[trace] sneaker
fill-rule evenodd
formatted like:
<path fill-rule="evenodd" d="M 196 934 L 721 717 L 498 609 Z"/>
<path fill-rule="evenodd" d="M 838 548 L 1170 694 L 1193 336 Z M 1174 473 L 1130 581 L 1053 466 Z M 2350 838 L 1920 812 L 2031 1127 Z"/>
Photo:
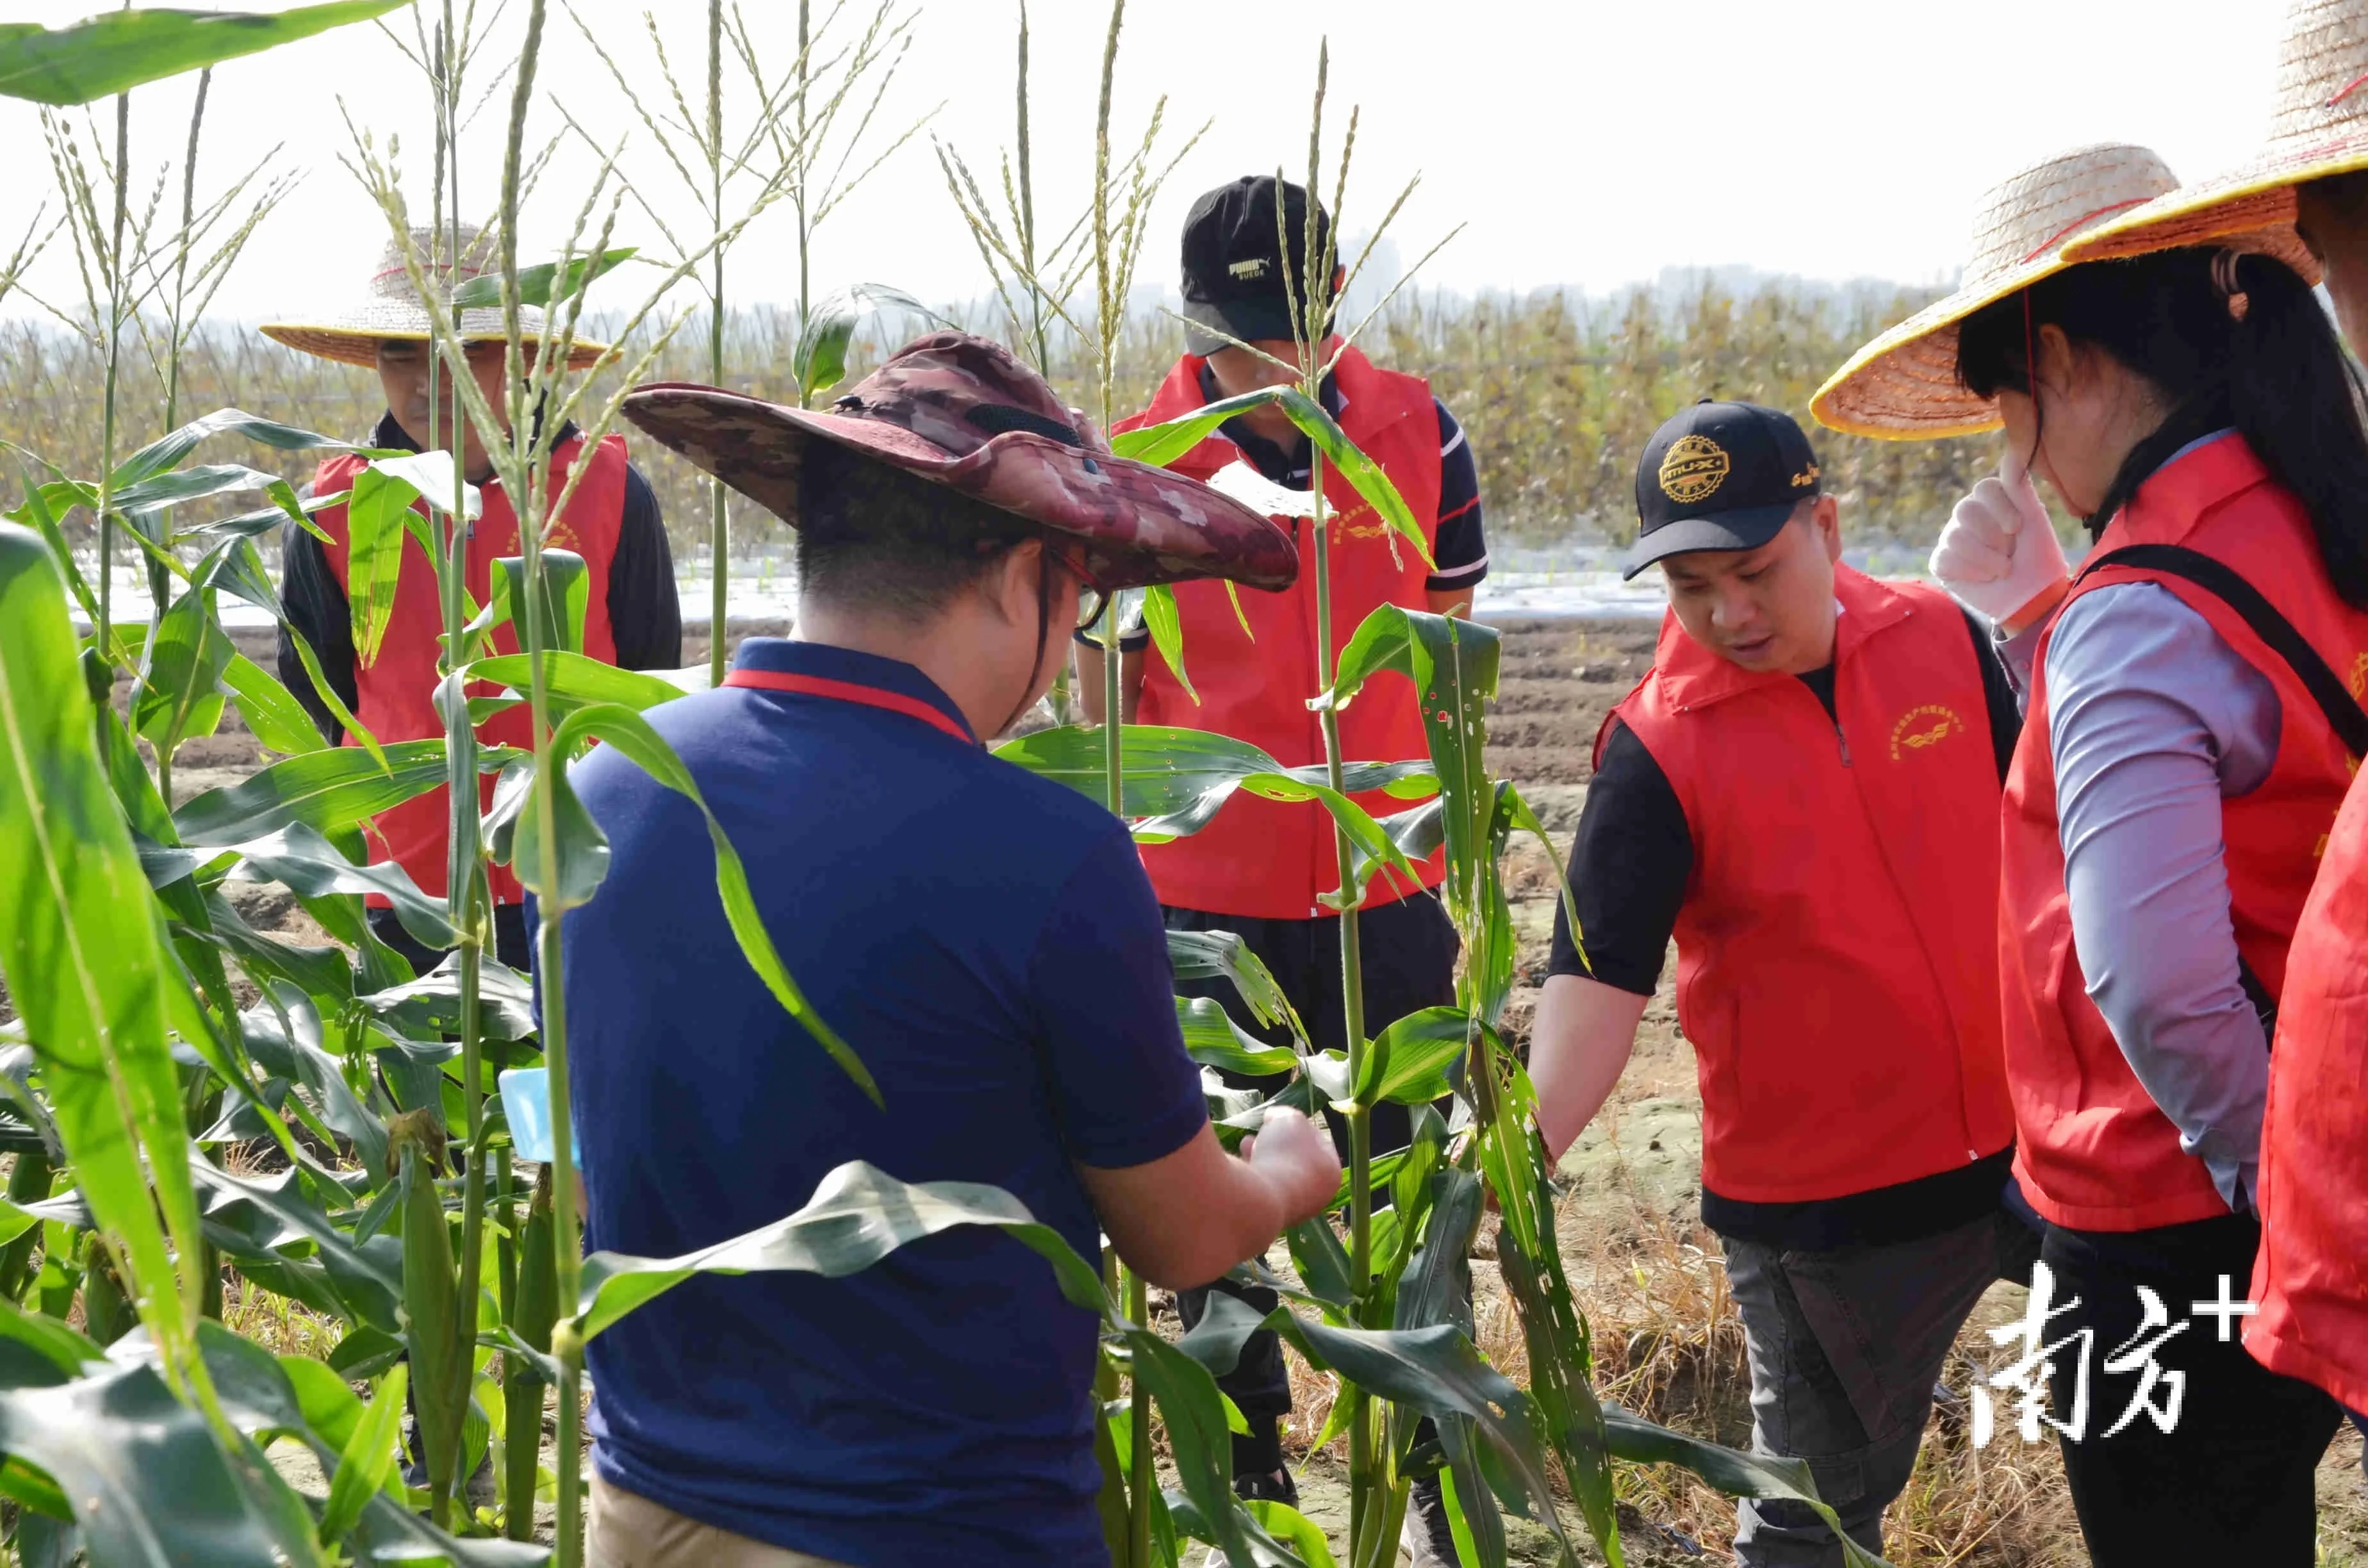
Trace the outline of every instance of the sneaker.
<path fill-rule="evenodd" d="M 1407 1554 L 1413 1568 L 1461 1568 L 1444 1499 L 1443 1485 L 1438 1474 L 1433 1474 L 1414 1483 L 1401 1534 L 1401 1545 Z"/>
<path fill-rule="evenodd" d="M 1285 1467 L 1268 1473 L 1254 1472 L 1235 1476 L 1234 1485 L 1236 1495 L 1246 1500 L 1260 1500 L 1277 1502 L 1294 1508 L 1299 1505 L 1299 1495 L 1295 1482 Z"/>

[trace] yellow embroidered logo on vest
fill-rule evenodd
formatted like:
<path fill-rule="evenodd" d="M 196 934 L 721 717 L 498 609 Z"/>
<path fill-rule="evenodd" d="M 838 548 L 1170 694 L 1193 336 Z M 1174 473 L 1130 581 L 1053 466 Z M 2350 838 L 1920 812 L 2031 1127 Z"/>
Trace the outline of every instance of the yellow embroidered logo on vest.
<path fill-rule="evenodd" d="M 1727 453 L 1713 442 L 1700 435 L 1688 435 L 1676 441 L 1668 450 L 1657 473 L 1658 482 L 1665 494 L 1680 504 L 1691 504 L 1704 499 L 1715 493 L 1730 472 L 1731 462 Z"/>
<path fill-rule="evenodd" d="M 1891 733 L 1890 755 L 1894 761 L 1902 760 L 1905 752 L 1925 750 L 1957 733 L 1964 733 L 1965 725 L 1957 713 L 1946 706 L 1927 704 L 1910 709 L 1896 722 Z"/>

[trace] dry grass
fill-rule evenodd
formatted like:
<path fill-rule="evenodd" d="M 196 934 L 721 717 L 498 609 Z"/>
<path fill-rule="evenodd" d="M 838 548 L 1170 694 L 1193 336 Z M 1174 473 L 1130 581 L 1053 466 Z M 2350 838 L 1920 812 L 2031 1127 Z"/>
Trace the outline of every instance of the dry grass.
<path fill-rule="evenodd" d="M 1493 530 L 1501 540 L 1535 545 L 1624 540 L 1634 526 L 1631 476 L 1636 451 L 1660 418 L 1703 395 L 1747 397 L 1786 408 L 1805 421 L 1807 398 L 1821 378 L 1866 335 L 1922 302 L 1914 291 L 1818 290 L 1766 282 L 1741 297 L 1703 283 L 1594 301 L 1553 290 L 1522 298 L 1403 299 L 1368 332 L 1365 346 L 1380 363 L 1424 374 L 1470 430 Z M 292 352 L 234 323 L 208 322 L 196 330 L 184 360 L 180 406 L 193 412 L 228 404 L 347 437 L 361 437 L 383 408 L 373 372 Z M 1829 487 L 1845 496 L 1844 525 L 1857 539 L 1929 539 L 1950 505 L 1988 465 L 1988 442 L 1874 443 L 1819 431 Z M 49 324 L 0 324 L 0 397 L 10 439 L 78 476 L 97 472 L 102 362 L 90 347 Z M 761 306 L 726 313 L 724 383 L 755 395 L 794 402 L 795 312 Z M 1140 407 L 1182 348 L 1181 326 L 1145 305 L 1130 313 L 1116 343 L 1115 403 Z M 703 558 L 707 481 L 681 460 L 637 438 L 632 450 L 655 488 L 680 561 Z M 161 379 L 134 349 L 127 369 L 124 444 L 160 436 Z M 706 327 L 694 320 L 655 361 L 649 379 L 707 381 Z M 1053 380 L 1070 403 L 1089 407 L 1096 371 L 1077 343 L 1054 339 Z M 735 551 L 773 556 L 785 547 L 781 526 L 758 507 L 734 508 Z M 888 320 L 854 346 L 850 379 L 924 323 Z M 252 449 L 204 460 L 243 460 L 301 481 L 313 467 L 302 456 Z M 952 317 L 984 332 L 1002 326 L 988 309 L 953 307 Z M 78 540 L 90 524 L 80 513 L 68 525 Z"/>
<path fill-rule="evenodd" d="M 325 1360 L 347 1332 L 343 1324 L 284 1298 L 248 1284 L 233 1271 L 226 1271 L 222 1312 L 222 1324 L 242 1337 L 258 1344 L 276 1356 L 298 1356 Z"/>

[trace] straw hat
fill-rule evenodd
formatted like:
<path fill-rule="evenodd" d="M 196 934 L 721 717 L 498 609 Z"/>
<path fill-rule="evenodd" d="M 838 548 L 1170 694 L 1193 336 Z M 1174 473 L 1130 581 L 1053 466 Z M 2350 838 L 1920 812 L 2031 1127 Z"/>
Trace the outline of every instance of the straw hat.
<path fill-rule="evenodd" d="M 391 238 L 369 280 L 367 297 L 345 310 L 298 320 L 263 324 L 262 333 L 299 351 L 344 363 L 375 367 L 379 344 L 390 341 L 429 341 L 432 332 L 427 311 L 411 287 L 401 245 Z M 446 283 L 465 282 L 493 270 L 495 263 L 491 237 L 476 226 L 461 225 L 458 267 L 445 263 L 449 236 L 429 228 L 414 227 L 409 241 L 416 253 L 428 259 L 422 270 Z M 458 325 L 463 342 L 496 340 L 506 336 L 502 311 L 491 307 L 463 310 Z M 588 368 L 609 346 L 578 336 L 569 346 L 568 366 L 577 369 Z M 529 343 L 543 330 L 544 315 L 539 307 L 520 306 L 520 330 Z"/>
<path fill-rule="evenodd" d="M 1299 558 L 1292 536 L 1252 507 L 1179 473 L 1115 456 L 1039 376 L 996 342 L 957 331 L 940 331 L 908 343 L 824 411 L 809 411 L 712 387 L 666 382 L 636 386 L 621 404 L 625 417 L 668 448 L 796 527 L 803 455 L 817 439 L 1061 533 L 1082 574 L 1102 591 L 1199 578 L 1224 578 L 1267 591 L 1289 587 L 1298 576 Z"/>
<path fill-rule="evenodd" d="M 2138 255 L 2169 248 L 2226 242 L 2233 236 L 2257 237 L 2264 232 L 2292 236 L 2297 184 L 2368 167 L 2368 4 L 2361 0 L 2295 0 L 2289 7 L 2281 50 L 2273 113 L 2267 146 L 2234 169 L 2120 216 L 2066 249 L 2071 260 L 2085 261 Z M 2317 283 L 2320 271 L 2305 254 L 2296 269 Z"/>
<path fill-rule="evenodd" d="M 2001 423 L 1995 402 L 1976 398 L 1958 382 L 1958 325 L 1978 311 L 2072 265 L 2063 254 L 2067 242 L 2178 188 L 2176 178 L 2157 153 L 2137 145 L 2103 143 L 2063 153 L 2017 173 L 1986 193 L 1977 210 L 1970 253 L 1957 290 L 1885 332 L 1860 350 L 1813 398 L 1810 408 L 1821 424 L 1847 433 L 1885 438 L 1933 438 L 1987 432 Z M 2301 269 L 2309 263 L 2291 230 L 2254 236 L 2258 247 Z"/>

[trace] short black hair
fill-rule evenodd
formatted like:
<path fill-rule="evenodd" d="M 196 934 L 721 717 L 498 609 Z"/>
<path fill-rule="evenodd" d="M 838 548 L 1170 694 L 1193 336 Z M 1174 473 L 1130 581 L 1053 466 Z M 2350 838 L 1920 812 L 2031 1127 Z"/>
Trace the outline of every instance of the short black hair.
<path fill-rule="evenodd" d="M 941 609 L 1021 542 L 1046 537 L 1043 528 L 1012 513 L 818 438 L 808 441 L 800 462 L 796 559 L 802 593 L 838 606 L 921 618 Z"/>

